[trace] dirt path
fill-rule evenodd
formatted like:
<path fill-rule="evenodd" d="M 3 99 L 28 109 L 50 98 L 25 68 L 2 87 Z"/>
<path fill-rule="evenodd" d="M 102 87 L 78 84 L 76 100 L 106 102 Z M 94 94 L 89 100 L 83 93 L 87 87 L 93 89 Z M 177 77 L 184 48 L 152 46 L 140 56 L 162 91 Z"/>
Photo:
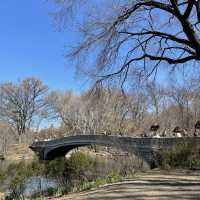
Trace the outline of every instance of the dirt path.
<path fill-rule="evenodd" d="M 54 200 L 182 200 L 187 200 L 191 199 L 196 200 L 200 200 L 200 172 L 151 172 L 146 174 L 140 175 L 132 180 L 128 180 L 124 182 L 104 186 L 100 188 L 85 192 L 77 193 L 73 194 L 60 198 L 54 198 Z"/>

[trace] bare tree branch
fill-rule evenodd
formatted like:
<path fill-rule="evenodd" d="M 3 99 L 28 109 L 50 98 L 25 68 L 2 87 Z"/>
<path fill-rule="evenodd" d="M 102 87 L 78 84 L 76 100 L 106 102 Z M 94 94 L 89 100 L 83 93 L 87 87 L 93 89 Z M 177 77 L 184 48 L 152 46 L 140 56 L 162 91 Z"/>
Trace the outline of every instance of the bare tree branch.
<path fill-rule="evenodd" d="M 112 0 L 113 4 L 113 9 L 110 4 L 103 6 L 102 12 L 95 11 L 96 13 L 89 13 L 89 17 L 86 16 L 86 21 L 79 27 L 81 31 L 83 38 L 79 45 L 72 50 L 69 55 L 74 59 L 82 70 L 87 72 L 97 80 L 111 79 L 113 77 L 119 78 L 123 83 L 129 76 L 129 72 L 135 68 L 148 74 L 152 74 L 152 70 L 156 70 L 163 62 L 173 66 L 189 63 L 190 61 L 199 63 L 200 57 L 200 33 L 197 25 L 200 18 L 200 1 L 194 0 L 141 0 L 127 1 L 126 3 L 120 2 L 118 7 L 114 9 L 116 0 Z M 89 65 L 86 71 L 83 62 L 84 63 Z M 109 9 L 109 16 L 105 13 Z M 92 58 L 92 63 L 90 66 L 91 56 Z"/>

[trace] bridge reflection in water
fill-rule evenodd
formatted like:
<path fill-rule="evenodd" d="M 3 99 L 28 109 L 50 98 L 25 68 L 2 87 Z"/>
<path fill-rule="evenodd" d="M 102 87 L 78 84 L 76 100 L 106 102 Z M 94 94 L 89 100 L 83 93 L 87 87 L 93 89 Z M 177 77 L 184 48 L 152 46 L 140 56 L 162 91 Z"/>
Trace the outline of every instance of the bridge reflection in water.
<path fill-rule="evenodd" d="M 114 147 L 122 150 L 128 152 L 133 153 L 138 156 L 142 158 L 151 166 L 157 162 L 158 155 L 160 150 L 169 149 L 174 145 L 186 142 L 194 144 L 200 144 L 200 137 L 193 137 L 171 138 L 147 138 L 125 137 L 116 136 L 96 135 L 79 135 L 75 136 L 71 136 L 52 140 L 48 141 L 44 141 L 34 142 L 30 147 L 33 151 L 37 153 L 37 154 L 41 160 L 52 160 L 58 157 L 63 157 L 71 150 L 75 148 L 80 147 L 94 145 L 100 145 L 110 147 Z"/>

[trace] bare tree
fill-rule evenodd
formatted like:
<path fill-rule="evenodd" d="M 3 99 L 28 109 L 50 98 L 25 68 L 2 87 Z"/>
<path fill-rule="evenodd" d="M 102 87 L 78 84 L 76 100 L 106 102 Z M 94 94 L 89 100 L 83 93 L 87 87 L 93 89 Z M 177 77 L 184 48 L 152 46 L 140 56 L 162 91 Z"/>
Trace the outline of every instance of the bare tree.
<path fill-rule="evenodd" d="M 14 135 L 12 133 L 10 128 L 8 124 L 0 122 L 1 135 L 0 136 L 0 154 L 6 155 L 5 154 L 7 153 L 8 145 L 13 142 L 14 139 L 17 139 L 13 137 Z"/>
<path fill-rule="evenodd" d="M 62 126 L 64 126 L 67 133 L 68 134 L 76 134 L 85 133 L 87 128 L 85 116 L 85 111 L 84 106 L 85 108 L 84 102 L 82 102 L 80 96 L 76 95 L 72 92 L 68 91 L 62 93 L 60 92 L 54 91 L 48 96 L 47 101 L 48 105 L 52 112 L 52 116 L 60 121 Z"/>
<path fill-rule="evenodd" d="M 131 121 L 130 112 L 131 114 L 131 98 L 123 94 L 120 90 L 116 88 L 108 89 L 104 88 L 100 88 L 98 94 L 93 95 L 92 90 L 84 92 L 80 95 L 76 95 L 71 92 L 63 92 L 65 93 L 54 92 L 49 95 L 47 99 L 49 105 L 52 110 L 53 116 L 61 121 L 61 123 L 65 128 L 67 134 L 98 134 L 103 133 L 112 134 L 116 134 L 128 132 L 128 121 Z"/>
<path fill-rule="evenodd" d="M 143 76 L 147 77 L 157 72 L 159 65 L 164 65 L 165 63 L 173 69 L 176 65 L 189 63 L 191 68 L 191 62 L 198 63 L 200 59 L 200 26 L 200 1 L 196 0 L 130 0 L 120 1 L 116 0 L 104 1 L 102 0 L 100 5 L 96 1 L 72 0 L 64 0 L 60 1 L 55 1 L 60 5 L 61 11 L 53 14 L 60 27 L 67 27 L 62 25 L 68 23 L 66 16 L 69 15 L 70 11 L 75 11 L 74 14 L 87 13 L 83 20 L 79 24 L 79 31 L 83 34 L 79 45 L 72 49 L 70 55 L 78 61 L 79 67 L 83 66 L 82 70 L 90 75 L 97 80 L 104 80 L 113 77 L 118 77 L 123 83 L 126 79 L 130 71 L 132 70 Z M 87 56 L 89 52 L 95 61 L 96 67 L 94 71 L 94 62 L 91 63 L 91 56 Z M 85 5 L 82 8 L 87 12 L 80 12 L 81 3 Z M 80 61 L 84 61 L 87 65 L 80 64 Z M 79 8 L 76 8 L 77 3 L 79 3 Z M 91 66 L 86 68 L 90 63 Z"/>
<path fill-rule="evenodd" d="M 126 95 L 122 93 L 119 89 L 115 87 L 116 88 L 109 88 L 111 89 L 104 88 L 100 88 L 98 92 L 98 96 L 94 95 L 95 96 L 90 96 L 87 107 L 89 112 L 87 113 L 93 112 L 93 116 L 95 117 L 96 125 L 96 131 L 94 132 L 105 132 L 111 134 L 121 134 L 127 132 L 127 128 L 126 123 L 127 121 L 127 117 L 130 113 L 130 98 Z"/>
<path fill-rule="evenodd" d="M 149 97 L 150 104 L 152 107 L 153 108 L 149 108 L 154 112 L 155 112 L 156 120 L 158 124 L 159 118 L 159 114 L 162 108 L 161 107 L 161 103 L 164 96 L 163 94 L 163 90 L 159 84 L 155 82 L 148 82 L 146 85 L 146 90 L 147 94 Z"/>
<path fill-rule="evenodd" d="M 0 86 L 0 119 L 11 125 L 17 133 L 20 136 L 25 133 L 27 129 L 29 129 L 37 115 L 41 112 L 45 105 L 43 99 L 44 96 L 47 91 L 47 86 L 44 85 L 40 80 L 33 78 L 28 78 L 16 84 L 10 83 L 5 83 Z"/>

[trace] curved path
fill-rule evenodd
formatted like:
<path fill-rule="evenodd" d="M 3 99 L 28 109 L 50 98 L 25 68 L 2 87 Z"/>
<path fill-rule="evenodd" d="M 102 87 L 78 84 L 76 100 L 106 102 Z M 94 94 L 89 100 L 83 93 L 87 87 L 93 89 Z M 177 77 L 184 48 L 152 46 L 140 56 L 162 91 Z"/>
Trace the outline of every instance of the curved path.
<path fill-rule="evenodd" d="M 179 199 L 188 200 L 200 200 L 200 172 L 195 173 L 177 172 L 166 173 L 164 172 L 151 172 L 146 174 L 141 175 L 134 179 L 123 182 L 105 186 L 90 191 L 72 194 L 61 198 L 53 199 L 56 200 L 181 200 Z"/>

